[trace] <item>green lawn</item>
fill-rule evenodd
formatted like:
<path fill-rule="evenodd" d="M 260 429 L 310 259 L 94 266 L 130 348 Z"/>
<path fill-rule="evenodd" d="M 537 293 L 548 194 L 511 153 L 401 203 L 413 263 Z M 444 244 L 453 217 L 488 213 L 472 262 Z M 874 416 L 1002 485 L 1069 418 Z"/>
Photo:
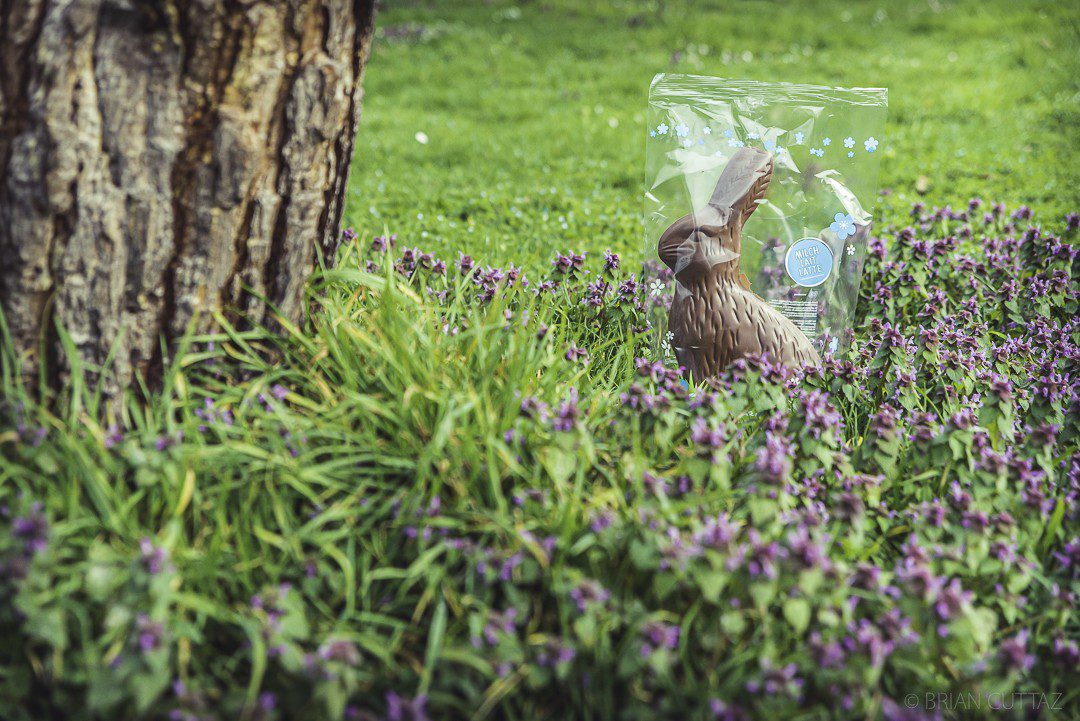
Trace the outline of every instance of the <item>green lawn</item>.
<path fill-rule="evenodd" d="M 492 263 L 545 261 L 555 248 L 598 251 L 608 247 L 640 252 L 646 92 L 652 75 L 662 71 L 829 85 L 889 87 L 890 111 L 880 184 L 893 192 L 882 204 L 883 219 L 903 216 L 916 199 L 916 179 L 926 176 L 926 197 L 934 202 L 960 204 L 973 196 L 1037 206 L 1044 221 L 1077 208 L 1076 166 L 1080 156 L 1080 70 L 1076 8 L 1069 2 L 925 2 L 914 3 L 773 2 L 464 2 L 441 0 L 434 2 L 393 2 L 382 12 L 365 83 L 367 93 L 348 204 L 347 222 L 363 230 L 389 229 L 426 250 L 471 252 Z"/>

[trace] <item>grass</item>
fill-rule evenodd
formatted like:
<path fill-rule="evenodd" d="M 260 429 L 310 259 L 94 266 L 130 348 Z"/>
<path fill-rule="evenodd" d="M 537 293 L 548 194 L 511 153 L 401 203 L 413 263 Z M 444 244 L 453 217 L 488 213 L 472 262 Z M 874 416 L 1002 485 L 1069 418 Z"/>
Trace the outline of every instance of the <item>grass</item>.
<path fill-rule="evenodd" d="M 277 336 L 258 330 L 191 339 L 152 401 L 102 404 L 88 385 L 77 381 L 52 412 L 29 401 L 5 350 L 0 428 L 0 639 L 0 715 L 15 720 L 40 718 L 319 719 L 414 721 L 430 718 L 594 719 L 831 717 L 838 697 L 863 718 L 900 719 L 899 699 L 947 688 L 970 694 L 1053 693 L 1054 708 L 1074 712 L 1075 618 L 1064 593 L 1078 592 L 1075 527 L 1080 438 L 1069 366 L 1079 340 L 1074 284 L 1061 284 L 1072 248 L 1048 238 L 1002 254 L 1016 228 L 1003 218 L 930 263 L 914 240 L 946 246 L 972 226 L 926 215 L 916 236 L 872 252 L 867 272 L 893 292 L 864 285 L 855 347 L 800 381 L 752 366 L 724 379 L 717 392 L 688 394 L 675 373 L 641 361 L 637 297 L 608 290 L 598 310 L 583 302 L 593 292 L 571 276 L 543 294 L 501 280 L 491 301 L 478 301 L 476 276 L 417 268 L 407 282 L 364 237 L 346 246 L 340 267 L 315 279 L 312 323 Z M 1023 293 L 1007 303 L 985 289 L 1008 283 L 1014 259 L 1024 260 Z M 984 283 L 972 288 L 962 256 L 988 263 Z M 842 642 L 841 664 L 822 666 L 822 653 Z M 571 347 L 589 348 L 588 360 L 567 358 Z M 369 259 L 382 265 L 378 274 L 358 270 Z M 922 285 L 947 299 L 930 303 Z M 1035 284 L 1056 278 L 1042 296 Z"/>
<path fill-rule="evenodd" d="M 471 252 L 494 263 L 508 250 L 518 262 L 544 263 L 556 249 L 640 251 L 646 96 L 649 81 L 656 72 L 682 72 L 735 78 L 889 88 L 890 114 L 882 149 L 881 186 L 893 191 L 880 210 L 880 220 L 893 221 L 921 197 L 915 187 L 922 176 L 928 197 L 958 207 L 975 195 L 1038 206 L 1044 218 L 1058 217 L 1080 205 L 1076 171 L 1080 155 L 1080 29 L 1074 9 L 1062 2 L 696 2 L 442 2 L 393 2 L 384 9 L 365 79 L 366 97 L 346 216 L 356 228 L 388 227 L 424 250 Z M 416 141 L 418 131 L 428 135 L 427 145 Z"/>
<path fill-rule="evenodd" d="M 381 15 L 347 213 L 360 235 L 344 244 L 337 266 L 312 280 L 303 327 L 237 330 L 184 340 L 155 395 L 103 400 L 75 363 L 71 384 L 49 408 L 31 400 L 0 323 L 0 719 L 420 721 L 434 719 L 902 719 L 911 692 L 923 707 L 945 692 L 997 698 L 1023 714 L 1014 692 L 1040 693 L 1065 718 L 1080 718 L 1075 598 L 1080 595 L 1077 226 L 1062 216 L 1076 209 L 1076 24 L 1058 4 L 733 4 L 713 11 L 663 3 L 396 4 Z M 657 69 L 890 88 L 893 111 L 882 147 L 884 195 L 859 294 L 853 345 L 804 376 L 751 362 L 692 392 L 673 369 L 646 357 L 642 293 L 627 278 L 639 265 L 645 86 Z M 585 269 L 561 273 L 549 263 L 555 250 L 589 251 Z M 908 212 L 923 174 L 931 204 L 950 202 L 958 212 Z M 1011 204 L 983 220 L 990 203 L 966 214 L 969 195 Z M 383 230 L 400 234 L 392 251 L 372 247 Z M 623 252 L 622 268 L 603 268 L 606 247 Z M 457 268 L 458 250 L 478 256 L 476 270 Z"/>

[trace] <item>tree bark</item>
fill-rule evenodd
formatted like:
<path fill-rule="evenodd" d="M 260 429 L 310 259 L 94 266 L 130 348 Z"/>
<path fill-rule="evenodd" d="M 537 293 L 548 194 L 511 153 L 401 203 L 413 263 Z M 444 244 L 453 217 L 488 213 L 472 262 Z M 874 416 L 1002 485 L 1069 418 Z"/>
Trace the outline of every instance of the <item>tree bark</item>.
<path fill-rule="evenodd" d="M 209 308 L 232 309 L 259 323 L 271 319 L 263 297 L 291 322 L 300 317 L 304 284 L 316 263 L 317 245 L 330 263 L 336 248 L 348 173 L 360 111 L 362 73 L 369 51 L 375 0 L 0 0 L 0 304 L 17 350 L 31 369 L 64 369 L 55 329 L 56 321 L 69 333 L 83 362 L 91 369 L 102 367 L 111 354 L 111 378 L 122 387 L 139 374 L 152 380 L 163 364 L 162 346 L 191 328 L 209 329 Z"/>

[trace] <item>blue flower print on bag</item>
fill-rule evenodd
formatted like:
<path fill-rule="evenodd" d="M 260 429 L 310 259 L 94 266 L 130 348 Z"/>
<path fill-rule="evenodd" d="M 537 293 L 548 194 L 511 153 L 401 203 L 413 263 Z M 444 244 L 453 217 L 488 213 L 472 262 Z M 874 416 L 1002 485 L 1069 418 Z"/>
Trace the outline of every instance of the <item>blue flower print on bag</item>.
<path fill-rule="evenodd" d="M 838 239 L 843 240 L 855 234 L 855 225 L 853 217 L 849 214 L 840 212 L 835 214 L 834 221 L 830 224 L 829 229 L 836 234 Z"/>

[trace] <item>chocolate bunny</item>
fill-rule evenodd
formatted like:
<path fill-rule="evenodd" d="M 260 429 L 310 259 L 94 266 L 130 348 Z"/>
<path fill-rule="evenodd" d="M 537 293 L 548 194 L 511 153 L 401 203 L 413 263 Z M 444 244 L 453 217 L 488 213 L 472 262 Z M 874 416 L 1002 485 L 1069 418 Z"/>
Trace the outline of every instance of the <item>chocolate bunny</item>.
<path fill-rule="evenodd" d="M 657 247 L 659 257 L 673 271 L 678 282 L 669 313 L 669 329 L 672 335 L 671 343 L 680 364 L 697 380 L 718 376 L 735 359 L 766 354 L 773 360 L 789 366 L 819 362 L 819 356 L 804 333 L 750 289 L 750 284 L 740 269 L 742 227 L 764 197 L 772 176 L 773 160 L 769 152 L 753 148 L 741 148 L 735 153 L 722 172 L 710 200 L 704 208 L 680 218 L 662 234 Z"/>

